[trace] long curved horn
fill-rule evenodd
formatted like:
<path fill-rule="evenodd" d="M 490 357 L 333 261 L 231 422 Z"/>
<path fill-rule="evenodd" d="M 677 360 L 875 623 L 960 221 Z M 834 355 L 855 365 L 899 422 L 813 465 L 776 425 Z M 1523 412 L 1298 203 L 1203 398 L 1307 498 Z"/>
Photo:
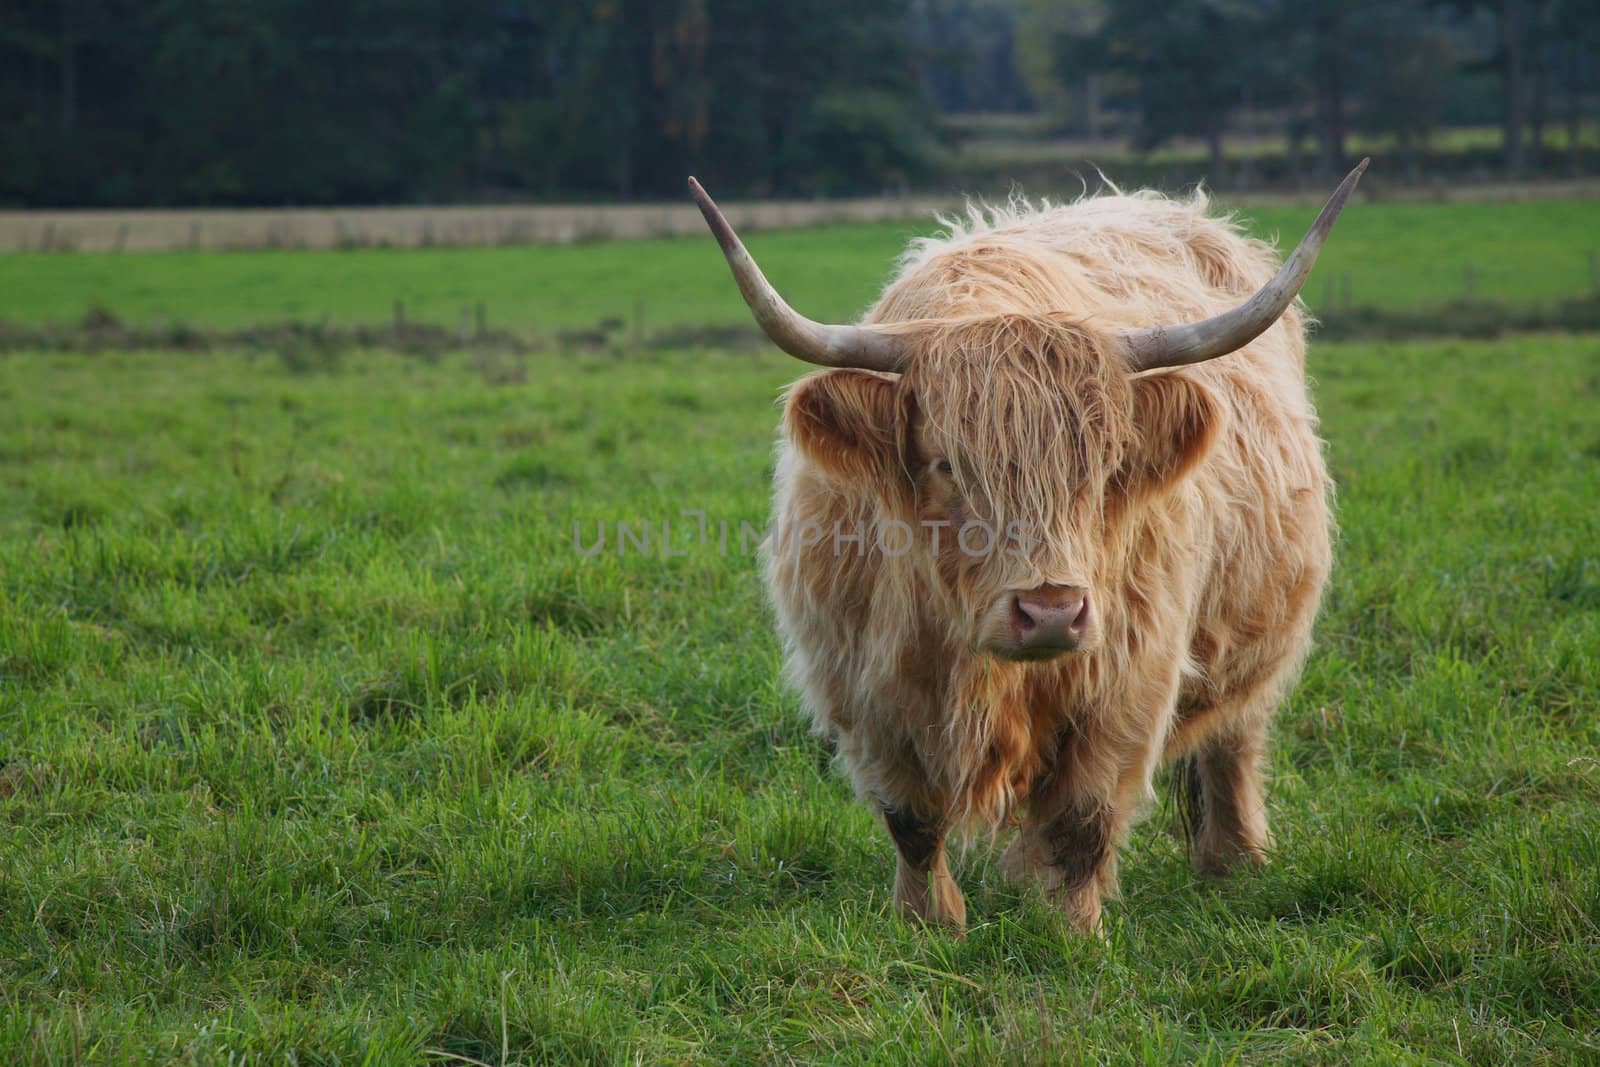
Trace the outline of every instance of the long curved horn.
<path fill-rule="evenodd" d="M 694 177 L 688 178 L 691 193 L 723 251 L 743 297 L 765 334 L 780 348 L 792 356 L 816 365 L 839 368 L 849 367 L 888 372 L 903 371 L 906 356 L 904 346 L 898 338 L 860 326 L 822 324 L 804 317 L 792 309 L 769 283 L 720 210 Z"/>
<path fill-rule="evenodd" d="M 1128 368 L 1135 372 L 1197 363 L 1236 351 L 1253 340 L 1277 321 L 1300 291 L 1311 272 L 1326 237 L 1371 160 L 1365 157 L 1337 188 L 1295 250 L 1271 281 L 1239 307 L 1199 322 L 1129 330 L 1123 334 Z"/>

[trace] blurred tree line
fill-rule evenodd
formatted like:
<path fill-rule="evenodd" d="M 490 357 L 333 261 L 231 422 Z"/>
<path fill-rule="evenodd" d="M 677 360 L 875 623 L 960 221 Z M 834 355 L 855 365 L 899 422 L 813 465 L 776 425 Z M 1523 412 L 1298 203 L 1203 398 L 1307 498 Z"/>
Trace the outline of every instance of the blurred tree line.
<path fill-rule="evenodd" d="M 630 198 L 682 195 L 685 175 L 698 170 L 716 189 L 769 195 L 879 186 L 923 177 L 936 162 L 935 115 L 922 89 L 907 32 L 906 0 L 784 0 L 568 0 L 4 0 L 0 22 L 0 199 L 31 204 L 198 204 L 371 202 L 516 196 Z"/>
<path fill-rule="evenodd" d="M 1270 124 L 1317 170 L 1339 169 L 1352 131 L 1390 136 L 1415 167 L 1419 150 L 1442 124 L 1500 123 L 1508 172 L 1550 166 L 1542 154 L 1547 126 L 1577 131 L 1600 64 L 1600 4 L 1595 0 L 760 0 L 187 0 L 5 0 L 0 22 L 0 202 L 23 205 L 292 204 L 517 198 L 677 198 L 685 173 L 698 172 L 717 191 L 750 195 L 844 194 L 930 183 L 950 154 L 941 113 L 1044 112 L 1058 134 L 1126 137 L 1141 151 L 1183 135 L 1203 138 L 1220 166 L 1230 131 Z"/>
<path fill-rule="evenodd" d="M 994 83 L 985 49 L 1004 24 L 1028 108 L 1047 113 L 1059 131 L 1096 139 L 1116 130 L 1138 150 L 1151 150 L 1180 136 L 1201 138 L 1208 146 L 1212 173 L 1222 171 L 1229 132 L 1271 133 L 1287 142 L 1291 172 L 1339 172 L 1349 163 L 1347 144 L 1353 132 L 1391 138 L 1405 167 L 1416 173 L 1423 147 L 1445 126 L 1500 125 L 1502 170 L 1514 176 L 1555 163 L 1543 157 L 1547 131 L 1561 127 L 1566 145 L 1576 147 L 1585 113 L 1600 86 L 1600 0 L 925 0 L 925 6 L 961 12 L 966 39 L 978 50 L 965 68 L 977 85 Z M 930 80 L 938 104 L 947 111 L 967 106 L 963 93 L 946 89 L 947 76 Z"/>

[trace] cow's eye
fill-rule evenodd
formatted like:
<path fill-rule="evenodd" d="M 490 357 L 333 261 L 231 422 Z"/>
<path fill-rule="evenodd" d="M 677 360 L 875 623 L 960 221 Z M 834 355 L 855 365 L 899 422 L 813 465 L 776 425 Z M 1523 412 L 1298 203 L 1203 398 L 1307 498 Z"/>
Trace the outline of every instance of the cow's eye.
<path fill-rule="evenodd" d="M 935 464 L 937 470 L 944 475 L 953 475 L 953 467 L 950 461 L 946 459 L 938 459 Z"/>

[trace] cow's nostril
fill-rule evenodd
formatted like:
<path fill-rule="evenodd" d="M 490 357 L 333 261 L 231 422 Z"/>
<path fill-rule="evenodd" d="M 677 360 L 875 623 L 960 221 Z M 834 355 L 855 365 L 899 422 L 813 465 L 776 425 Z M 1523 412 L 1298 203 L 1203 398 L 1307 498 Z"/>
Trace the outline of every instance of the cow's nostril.
<path fill-rule="evenodd" d="M 1088 626 L 1090 617 L 1089 599 L 1085 597 L 1078 602 L 1077 610 L 1072 615 L 1072 620 L 1068 627 L 1069 632 L 1075 636 L 1081 636 Z"/>
<path fill-rule="evenodd" d="M 1025 635 L 1037 628 L 1038 622 L 1035 616 L 1030 611 L 1028 605 L 1020 595 L 1013 597 L 1012 607 L 1016 624 L 1019 632 Z"/>

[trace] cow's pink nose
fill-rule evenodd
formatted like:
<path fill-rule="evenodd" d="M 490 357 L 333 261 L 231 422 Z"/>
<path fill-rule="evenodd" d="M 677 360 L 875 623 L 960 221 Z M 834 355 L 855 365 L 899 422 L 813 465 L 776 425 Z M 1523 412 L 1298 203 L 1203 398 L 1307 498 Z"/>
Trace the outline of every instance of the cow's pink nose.
<path fill-rule="evenodd" d="M 1088 627 L 1090 612 L 1087 590 L 1081 587 L 1045 585 L 1031 591 L 1015 593 L 1012 605 L 1013 623 L 1019 645 L 1025 649 L 1049 649 L 1072 650 L 1080 644 Z"/>

